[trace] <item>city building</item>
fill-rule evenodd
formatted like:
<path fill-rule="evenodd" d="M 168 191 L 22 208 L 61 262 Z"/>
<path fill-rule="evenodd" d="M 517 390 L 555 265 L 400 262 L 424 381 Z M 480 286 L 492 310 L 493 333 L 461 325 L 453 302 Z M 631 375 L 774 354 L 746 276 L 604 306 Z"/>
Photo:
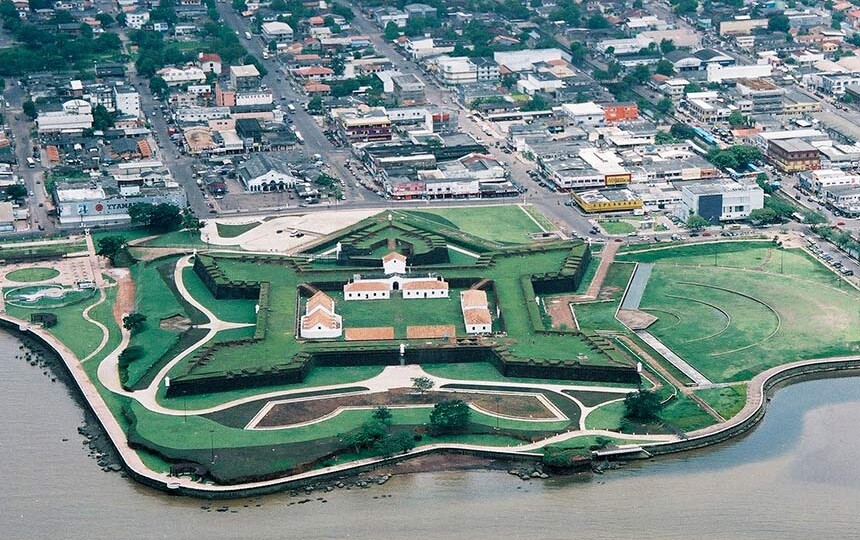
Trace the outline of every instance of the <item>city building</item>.
<path fill-rule="evenodd" d="M 602 104 L 604 115 L 604 119 L 607 124 L 630 121 L 638 119 L 639 113 L 638 104 L 634 102 L 630 102 L 628 103 L 608 103 Z"/>
<path fill-rule="evenodd" d="M 222 61 L 219 55 L 215 53 L 204 53 L 200 52 L 198 56 L 198 64 L 205 73 L 212 73 L 216 75 L 220 75 L 222 71 Z"/>
<path fill-rule="evenodd" d="M 605 124 L 605 116 L 604 109 L 599 105 L 593 102 L 586 102 L 582 103 L 566 103 L 561 106 L 562 110 L 570 119 L 571 125 L 583 128 L 591 128 L 601 126 Z"/>
<path fill-rule="evenodd" d="M 773 69 L 770 64 L 735 65 L 725 66 L 718 64 L 711 64 L 706 67 L 707 79 L 708 82 L 715 82 L 719 83 L 728 80 L 734 80 L 744 78 L 754 79 L 771 76 Z"/>
<path fill-rule="evenodd" d="M 756 183 L 744 184 L 723 179 L 716 179 L 711 181 L 691 183 L 680 185 L 681 201 L 676 210 L 677 217 L 685 222 L 691 215 L 698 215 L 705 219 L 712 224 L 717 224 L 721 222 L 747 219 L 753 210 L 760 209 L 764 207 L 764 192 Z"/>
<path fill-rule="evenodd" d="M 630 211 L 643 208 L 643 200 L 634 192 L 625 188 L 621 189 L 601 189 L 577 192 L 573 193 L 572 197 L 582 210 L 589 213 Z"/>
<path fill-rule="evenodd" d="M 407 106 L 422 104 L 426 102 L 425 93 L 425 85 L 415 74 L 404 74 L 392 76 L 393 90 L 393 94 L 400 105 Z"/>
<path fill-rule="evenodd" d="M 247 192 L 266 192 L 285 191 L 296 186 L 298 179 L 291 174 L 285 166 L 262 154 L 254 154 L 247 160 L 237 167 L 237 178 Z"/>
<path fill-rule="evenodd" d="M 79 99 L 74 99 L 63 103 L 60 110 L 46 111 L 40 111 L 36 121 L 39 134 L 59 132 L 81 132 L 87 129 L 91 129 L 93 124 L 92 106 L 89 102 Z"/>
<path fill-rule="evenodd" d="M 230 80 L 231 88 L 237 92 L 250 91 L 254 91 L 259 89 L 262 81 L 259 71 L 253 64 L 246 64 L 248 65 L 230 66 Z"/>
<path fill-rule="evenodd" d="M 187 66 L 183 68 L 173 67 L 163 68 L 157 71 L 156 75 L 160 76 L 166 82 L 168 86 L 177 86 L 189 83 L 200 83 L 205 82 L 206 76 L 202 69 L 197 66 Z"/>
<path fill-rule="evenodd" d="M 261 32 L 264 42 L 268 44 L 272 41 L 279 43 L 288 43 L 293 41 L 294 32 L 291 26 L 284 22 L 274 21 L 272 22 L 264 22 L 261 26 Z"/>
<path fill-rule="evenodd" d="M 752 102 L 752 112 L 758 114 L 768 114 L 781 113 L 783 110 L 783 101 L 785 90 L 771 82 L 763 79 L 740 78 L 735 80 L 737 90 L 742 97 Z"/>
<path fill-rule="evenodd" d="M 338 137 L 346 144 L 375 141 L 386 141 L 392 139 L 392 123 L 384 108 L 366 108 L 361 110 L 354 108 L 346 108 L 344 109 L 332 109 L 329 114 Z"/>
<path fill-rule="evenodd" d="M 820 169 L 820 155 L 818 149 L 809 143 L 801 139 L 781 139 L 779 140 L 771 140 L 768 145 L 766 155 L 771 162 L 782 171 L 787 172 L 795 172 Z"/>
<path fill-rule="evenodd" d="M 127 116 L 139 119 L 141 111 L 140 95 L 133 87 L 123 84 L 117 84 L 113 86 L 114 98 L 114 109 L 121 114 Z"/>

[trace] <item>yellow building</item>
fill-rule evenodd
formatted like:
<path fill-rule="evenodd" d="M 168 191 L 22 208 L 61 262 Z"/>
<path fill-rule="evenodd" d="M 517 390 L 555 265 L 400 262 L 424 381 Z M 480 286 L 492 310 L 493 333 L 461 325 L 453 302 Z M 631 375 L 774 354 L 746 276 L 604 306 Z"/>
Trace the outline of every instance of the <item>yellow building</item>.
<path fill-rule="evenodd" d="M 604 189 L 600 190 L 593 190 L 574 193 L 573 198 L 584 212 L 609 212 L 632 211 L 643 207 L 643 201 L 638 195 L 627 189 Z"/>

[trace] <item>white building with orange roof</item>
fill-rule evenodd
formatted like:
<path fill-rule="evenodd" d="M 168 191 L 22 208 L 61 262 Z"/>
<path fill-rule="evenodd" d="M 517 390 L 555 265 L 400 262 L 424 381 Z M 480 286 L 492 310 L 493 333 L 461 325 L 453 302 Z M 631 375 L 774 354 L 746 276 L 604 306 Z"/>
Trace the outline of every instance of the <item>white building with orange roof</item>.
<path fill-rule="evenodd" d="M 389 299 L 392 287 L 388 280 L 364 279 L 359 278 L 344 285 L 343 292 L 345 300 L 382 300 Z"/>
<path fill-rule="evenodd" d="M 397 252 L 391 252 L 384 256 L 382 259 L 384 273 L 387 275 L 396 274 L 406 274 L 406 267 L 407 257 Z"/>
<path fill-rule="evenodd" d="M 489 310 L 488 298 L 486 292 L 481 290 L 470 290 L 460 292 L 461 308 L 467 334 L 479 334 L 492 332 L 492 316 Z"/>
<path fill-rule="evenodd" d="M 435 278 L 411 279 L 404 282 L 401 287 L 403 298 L 407 299 L 428 298 L 445 298 L 449 297 L 449 284 L 440 277 Z"/>
<path fill-rule="evenodd" d="M 308 299 L 306 304 L 305 315 L 300 318 L 300 337 L 308 339 L 328 339 L 340 337 L 343 331 L 342 317 L 335 312 L 335 304 L 333 299 L 322 291 L 319 291 Z"/>

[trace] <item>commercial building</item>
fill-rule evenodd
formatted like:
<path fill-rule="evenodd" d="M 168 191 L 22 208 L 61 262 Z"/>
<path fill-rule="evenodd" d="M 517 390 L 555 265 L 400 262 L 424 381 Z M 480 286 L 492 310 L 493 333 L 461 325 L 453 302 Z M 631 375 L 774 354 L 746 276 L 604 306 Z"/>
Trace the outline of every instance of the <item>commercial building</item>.
<path fill-rule="evenodd" d="M 68 100 L 62 104 L 61 110 L 55 111 L 41 111 L 36 119 L 36 123 L 39 134 L 62 132 L 80 132 L 87 129 L 91 129 L 93 124 L 92 105 L 88 102 L 80 99 Z"/>
<path fill-rule="evenodd" d="M 801 185 L 810 190 L 818 194 L 822 194 L 834 187 L 845 186 L 860 186 L 860 175 L 836 169 L 823 169 L 819 170 L 813 170 L 799 174 Z"/>
<path fill-rule="evenodd" d="M 567 103 L 562 105 L 561 109 L 570 119 L 571 125 L 583 128 L 592 128 L 602 126 L 606 123 L 604 109 L 599 105 L 593 102 L 585 102 L 583 103 Z"/>
<path fill-rule="evenodd" d="M 583 211 L 590 213 L 630 211 L 643 208 L 643 200 L 634 192 L 625 188 L 621 189 L 602 189 L 578 192 L 573 193 L 573 198 Z"/>
<path fill-rule="evenodd" d="M 135 118 L 139 118 L 141 112 L 140 95 L 134 88 L 124 84 L 117 84 L 113 86 L 114 98 L 114 106 L 116 111 L 123 115 Z"/>
<path fill-rule="evenodd" d="M 726 20 L 721 22 L 719 28 L 720 35 L 727 36 L 750 34 L 754 29 L 767 28 L 768 24 L 768 19 L 753 19 L 748 16 L 738 16 L 731 20 Z"/>
<path fill-rule="evenodd" d="M 820 169 L 820 155 L 818 149 L 802 139 L 782 139 L 780 140 L 771 140 L 768 145 L 766 155 L 771 162 L 782 171 L 787 172 L 795 172 Z"/>
<path fill-rule="evenodd" d="M 261 25 L 261 29 L 263 40 L 267 43 L 274 41 L 277 43 L 288 43 L 293 41 L 294 32 L 291 26 L 287 23 L 276 21 L 271 22 L 265 22 Z"/>
<path fill-rule="evenodd" d="M 677 217 L 684 221 L 694 214 L 702 217 L 712 224 L 717 224 L 721 222 L 746 219 L 753 210 L 760 209 L 764 207 L 764 192 L 756 183 L 744 184 L 723 179 L 680 185 L 681 201 L 676 210 Z"/>
<path fill-rule="evenodd" d="M 246 191 L 253 192 L 276 192 L 285 191 L 296 186 L 298 179 L 292 175 L 284 165 L 270 159 L 266 155 L 254 154 L 237 168 L 237 177 Z"/>
<path fill-rule="evenodd" d="M 740 78 L 735 81 L 737 90 L 742 97 L 752 102 L 752 112 L 759 114 L 768 114 L 781 113 L 783 110 L 783 105 L 784 89 L 767 80 L 759 79 Z"/>
<path fill-rule="evenodd" d="M 249 91 L 254 91 L 259 89 L 262 81 L 258 69 L 252 64 L 246 65 L 230 66 L 230 81 L 232 89 L 238 92 Z"/>
<path fill-rule="evenodd" d="M 770 77 L 772 73 L 772 66 L 769 64 L 760 64 L 736 66 L 724 66 L 717 64 L 710 64 L 706 68 L 708 82 L 720 82 L 744 78 L 750 78 L 752 79 L 766 77 Z"/>
<path fill-rule="evenodd" d="M 398 101 L 400 105 L 408 106 L 422 104 L 426 101 L 425 92 L 425 85 L 415 74 L 405 74 L 392 76 L 393 90 L 393 94 Z"/>
<path fill-rule="evenodd" d="M 638 104 L 630 102 L 632 103 L 613 103 L 603 104 L 604 119 L 607 124 L 636 120 L 639 116 Z"/>
<path fill-rule="evenodd" d="M 139 203 L 160 204 L 165 203 L 184 208 L 187 204 L 185 191 L 174 181 L 162 186 L 142 188 L 137 196 L 126 197 L 121 195 L 116 188 L 107 186 L 83 187 L 76 184 L 61 184 L 55 188 L 53 196 L 61 227 L 108 225 L 130 223 L 128 209 L 132 204 Z"/>
<path fill-rule="evenodd" d="M 190 83 L 200 83 L 205 82 L 206 76 L 202 69 L 197 66 L 188 66 L 183 68 L 171 67 L 162 68 L 155 73 L 163 79 L 168 86 L 177 86 Z"/>
<path fill-rule="evenodd" d="M 503 66 L 511 72 L 533 71 L 536 64 L 563 60 L 568 63 L 571 59 L 570 55 L 557 48 L 547 48 L 545 49 L 531 49 L 516 51 L 494 52 L 493 59 L 498 66 Z"/>
<path fill-rule="evenodd" d="M 332 109 L 329 114 L 337 136 L 346 144 L 376 141 L 387 141 L 392 139 L 392 123 L 384 108 L 372 108 L 366 109 L 347 108 L 343 109 Z"/>
<path fill-rule="evenodd" d="M 14 231 L 14 222 L 15 220 L 12 202 L 5 202 L 0 202 L 0 232 L 10 232 Z"/>

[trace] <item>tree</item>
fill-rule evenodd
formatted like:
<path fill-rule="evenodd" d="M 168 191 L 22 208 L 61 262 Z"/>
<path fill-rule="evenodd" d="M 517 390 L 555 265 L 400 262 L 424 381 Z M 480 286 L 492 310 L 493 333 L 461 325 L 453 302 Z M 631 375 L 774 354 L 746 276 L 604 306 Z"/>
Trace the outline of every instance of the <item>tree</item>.
<path fill-rule="evenodd" d="M 413 384 L 412 388 L 417 391 L 422 395 L 432 389 L 435 385 L 434 381 L 430 378 L 425 376 L 417 377 L 411 379 Z"/>
<path fill-rule="evenodd" d="M 674 109 L 674 104 L 670 98 L 664 98 L 657 102 L 655 106 L 658 112 L 665 114 L 671 114 Z"/>
<path fill-rule="evenodd" d="M 319 96 L 315 96 L 308 101 L 307 108 L 308 112 L 318 114 L 323 112 L 323 99 Z"/>
<path fill-rule="evenodd" d="M 38 116 L 38 112 L 35 104 L 32 100 L 28 100 L 23 103 L 22 108 L 24 114 L 32 120 L 35 120 Z"/>
<path fill-rule="evenodd" d="M 28 190 L 26 186 L 22 184 L 12 184 L 5 189 L 6 200 L 14 200 L 26 198 L 28 194 Z"/>
<path fill-rule="evenodd" d="M 149 82 L 150 89 L 153 94 L 163 97 L 169 92 L 169 88 L 166 82 L 162 77 L 158 76 L 152 76 Z"/>
<path fill-rule="evenodd" d="M 676 139 L 669 132 L 661 131 L 657 131 L 655 138 L 655 144 L 667 144 L 675 142 Z"/>
<path fill-rule="evenodd" d="M 753 209 L 749 215 L 749 221 L 755 224 L 766 224 L 773 223 L 779 220 L 779 219 L 775 211 L 769 208 Z"/>
<path fill-rule="evenodd" d="M 405 453 L 415 447 L 415 440 L 409 432 L 404 431 L 400 431 L 393 434 L 384 436 L 376 441 L 373 447 L 375 451 L 378 455 L 387 456 L 393 455 L 399 453 Z"/>
<path fill-rule="evenodd" d="M 176 205 L 164 203 L 155 205 L 147 203 L 133 203 L 129 208 L 128 212 L 132 223 L 143 225 L 153 232 L 162 233 L 177 229 L 182 222 L 180 210 Z"/>
<path fill-rule="evenodd" d="M 687 219 L 686 224 L 688 228 L 694 231 L 700 231 L 707 227 L 710 223 L 708 220 L 697 214 L 693 214 Z"/>
<path fill-rule="evenodd" d="M 332 57 L 331 64 L 331 68 L 336 76 L 340 76 L 343 75 L 345 68 L 345 63 L 343 58 L 339 55 Z"/>
<path fill-rule="evenodd" d="M 387 41 L 392 41 L 398 38 L 400 34 L 400 29 L 394 21 L 389 21 L 385 27 L 384 32 L 384 36 Z"/>
<path fill-rule="evenodd" d="M 97 254 L 109 258 L 112 262 L 116 255 L 123 250 L 125 243 L 125 238 L 120 235 L 112 235 L 98 239 L 98 247 Z"/>
<path fill-rule="evenodd" d="M 346 435 L 338 435 L 343 443 L 353 448 L 356 453 L 360 452 L 363 449 L 372 447 L 380 440 L 386 437 L 387 433 L 387 426 L 375 420 L 369 420 L 361 425 L 358 429 Z"/>
<path fill-rule="evenodd" d="M 693 13 L 697 11 L 698 7 L 698 0 L 681 0 L 677 2 L 677 3 L 673 1 L 674 6 L 673 9 L 677 14 L 684 14 Z"/>
<path fill-rule="evenodd" d="M 467 403 L 462 400 L 451 400 L 436 404 L 430 414 L 430 423 L 431 431 L 436 434 L 455 432 L 464 429 L 469 422 L 471 411 Z"/>
<path fill-rule="evenodd" d="M 596 13 L 588 18 L 586 25 L 588 29 L 604 29 L 610 27 L 610 23 L 606 18 L 601 15 Z"/>
<path fill-rule="evenodd" d="M 98 13 L 95 17 L 99 22 L 103 28 L 107 28 L 114 24 L 115 22 L 114 18 L 110 14 L 106 13 Z"/>
<path fill-rule="evenodd" d="M 693 127 L 683 123 L 676 123 L 671 126 L 670 131 L 671 135 L 677 139 L 686 140 L 693 139 L 696 134 Z"/>
<path fill-rule="evenodd" d="M 193 232 L 199 232 L 202 227 L 204 226 L 204 222 L 198 218 L 190 208 L 186 208 L 182 213 L 181 222 L 181 228 Z"/>
<path fill-rule="evenodd" d="M 787 33 L 790 28 L 790 21 L 788 17 L 782 13 L 778 13 L 773 15 L 768 18 L 768 30 L 772 32 L 782 32 Z"/>
<path fill-rule="evenodd" d="M 662 53 L 666 54 L 677 49 L 673 41 L 674 40 L 664 38 L 661 41 L 659 46 Z"/>
<path fill-rule="evenodd" d="M 738 110 L 733 110 L 728 117 L 728 121 L 731 126 L 734 127 L 742 126 L 747 124 L 747 118 Z"/>
<path fill-rule="evenodd" d="M 232 8 L 236 11 L 241 13 L 247 10 L 247 5 L 246 0 L 232 0 L 231 3 Z"/>
<path fill-rule="evenodd" d="M 817 211 L 807 211 L 803 216 L 803 222 L 812 226 L 814 226 L 828 223 L 828 219 L 826 215 L 821 212 Z"/>
<path fill-rule="evenodd" d="M 98 104 L 93 110 L 93 129 L 97 131 L 103 131 L 111 127 L 113 127 L 114 123 L 113 115 L 108 111 L 104 105 Z"/>
<path fill-rule="evenodd" d="M 759 187 L 763 190 L 765 194 L 771 194 L 775 190 L 772 184 L 771 184 L 767 175 L 765 172 L 759 172 L 756 177 L 756 182 Z"/>
<path fill-rule="evenodd" d="M 690 93 L 701 92 L 702 88 L 699 84 L 695 83 L 688 83 L 684 88 L 684 93 L 686 94 Z"/>
<path fill-rule="evenodd" d="M 643 84 L 647 82 L 651 75 L 649 70 L 647 66 L 639 64 L 629 74 L 631 78 L 635 83 L 639 84 Z"/>
<path fill-rule="evenodd" d="M 372 417 L 376 420 L 386 425 L 386 426 L 390 426 L 392 419 L 392 414 L 389 408 L 385 406 L 377 406 L 374 410 Z"/>
<path fill-rule="evenodd" d="M 841 30 L 841 26 L 846 17 L 845 13 L 840 11 L 836 11 L 831 13 L 831 28 L 837 30 Z"/>
<path fill-rule="evenodd" d="M 675 73 L 673 64 L 669 60 L 661 59 L 656 65 L 655 69 L 655 73 L 666 76 L 670 76 Z"/>
<path fill-rule="evenodd" d="M 145 315 L 136 312 L 132 312 L 124 316 L 122 321 L 123 327 L 133 333 L 140 331 L 147 319 Z"/>
<path fill-rule="evenodd" d="M 267 49 L 270 53 L 274 53 L 277 52 L 277 46 L 278 44 L 276 40 L 271 40 L 267 45 Z"/>
<path fill-rule="evenodd" d="M 632 393 L 626 395 L 624 402 L 626 411 L 625 416 L 629 418 L 644 420 L 656 419 L 662 406 L 659 398 L 655 392 L 647 390 L 642 390 Z"/>

